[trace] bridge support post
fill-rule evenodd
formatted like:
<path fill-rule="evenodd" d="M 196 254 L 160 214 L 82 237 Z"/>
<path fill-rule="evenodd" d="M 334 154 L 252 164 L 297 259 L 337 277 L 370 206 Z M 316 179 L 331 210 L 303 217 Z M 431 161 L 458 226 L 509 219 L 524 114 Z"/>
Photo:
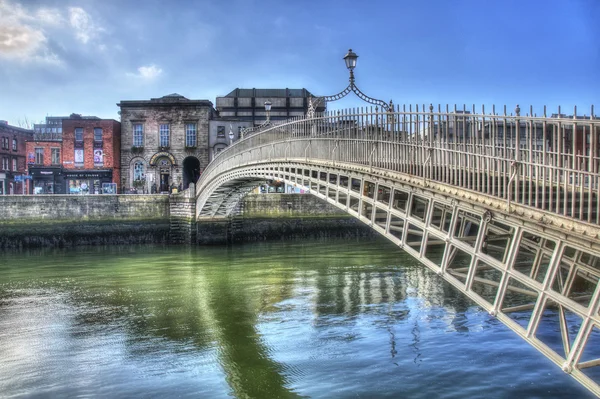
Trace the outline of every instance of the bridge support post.
<path fill-rule="evenodd" d="M 195 242 L 196 238 L 196 210 L 195 185 L 190 183 L 189 188 L 181 193 L 177 194 L 171 195 L 169 199 L 170 211 L 170 242 L 175 243 L 186 243 L 191 244 Z"/>

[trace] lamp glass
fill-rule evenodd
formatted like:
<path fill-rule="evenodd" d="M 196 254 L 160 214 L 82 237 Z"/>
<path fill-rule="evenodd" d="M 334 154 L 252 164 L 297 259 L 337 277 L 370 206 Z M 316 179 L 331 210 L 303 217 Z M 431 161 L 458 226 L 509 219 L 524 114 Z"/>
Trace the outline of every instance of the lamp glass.
<path fill-rule="evenodd" d="M 348 53 L 343 57 L 346 64 L 346 66 L 349 70 L 353 70 L 356 66 L 358 55 L 351 50 L 353 49 L 349 49 Z"/>
<path fill-rule="evenodd" d="M 271 109 L 272 103 L 268 100 L 264 102 L 265 109 L 266 111 L 270 111 Z"/>

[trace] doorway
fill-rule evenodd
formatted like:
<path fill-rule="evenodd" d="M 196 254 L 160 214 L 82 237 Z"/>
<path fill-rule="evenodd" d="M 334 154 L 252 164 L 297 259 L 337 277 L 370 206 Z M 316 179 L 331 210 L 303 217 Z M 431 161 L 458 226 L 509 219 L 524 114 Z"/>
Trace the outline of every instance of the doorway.
<path fill-rule="evenodd" d="M 167 172 L 161 171 L 160 176 L 160 189 L 159 187 L 160 192 L 169 192 L 169 173 Z"/>
<path fill-rule="evenodd" d="M 197 158 L 193 156 L 188 156 L 183 161 L 183 190 L 187 189 L 191 183 L 196 183 L 200 175 L 200 162 Z"/>

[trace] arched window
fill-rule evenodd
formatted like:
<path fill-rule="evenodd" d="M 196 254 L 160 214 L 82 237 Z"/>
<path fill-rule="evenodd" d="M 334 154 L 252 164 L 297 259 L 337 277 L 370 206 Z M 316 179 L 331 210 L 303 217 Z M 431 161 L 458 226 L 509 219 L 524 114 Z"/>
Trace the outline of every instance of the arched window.
<path fill-rule="evenodd" d="M 145 180 L 145 172 L 144 163 L 140 161 L 138 161 L 134 163 L 134 172 L 133 179 L 134 181 Z"/>

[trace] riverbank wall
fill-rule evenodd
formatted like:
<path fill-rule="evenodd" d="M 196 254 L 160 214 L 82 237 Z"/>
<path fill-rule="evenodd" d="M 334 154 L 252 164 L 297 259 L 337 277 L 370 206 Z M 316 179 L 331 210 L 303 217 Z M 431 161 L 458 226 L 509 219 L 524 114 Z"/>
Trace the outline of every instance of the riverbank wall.
<path fill-rule="evenodd" d="M 22 196 L 0 196 L 0 248 L 63 247 L 82 245 L 105 245 L 159 243 L 167 243 L 169 239 L 169 195 L 91 195 L 85 196 L 63 195 L 50 195 Z"/>
<path fill-rule="evenodd" d="M 231 217 L 226 219 L 205 219 L 198 221 L 197 230 L 197 243 L 202 244 L 214 244 L 279 240 L 305 238 L 350 237 L 374 236 L 374 231 L 353 217 L 336 207 L 312 195 L 300 194 L 248 194 Z"/>
<path fill-rule="evenodd" d="M 339 209 L 311 195 L 291 194 L 250 194 L 241 203 L 233 217 L 195 221 L 195 201 L 183 195 L 116 195 L 76 196 L 72 195 L 0 196 L 0 248 L 67 247 L 81 245 L 113 245 L 190 242 L 202 245 L 310 237 L 351 237 L 372 235 L 371 230 Z"/>

